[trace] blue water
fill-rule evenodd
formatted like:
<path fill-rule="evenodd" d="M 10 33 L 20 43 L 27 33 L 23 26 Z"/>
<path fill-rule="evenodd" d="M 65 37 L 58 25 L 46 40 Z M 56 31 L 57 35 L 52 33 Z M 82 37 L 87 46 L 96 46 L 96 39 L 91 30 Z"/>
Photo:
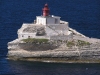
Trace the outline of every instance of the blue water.
<path fill-rule="evenodd" d="M 13 61 L 6 60 L 7 48 L 7 42 L 11 41 L 17 38 L 17 31 L 21 26 L 24 23 L 32 23 L 37 15 L 41 15 L 42 14 L 41 11 L 45 3 L 48 3 L 50 10 L 50 14 L 52 15 L 56 15 L 61 17 L 61 19 L 69 22 L 69 26 L 73 28 L 87 36 L 96 38 L 100 38 L 100 4 L 99 0 L 0 0 L 0 75 L 100 75 L 100 64 L 61 64 L 47 63 L 31 62 Z"/>

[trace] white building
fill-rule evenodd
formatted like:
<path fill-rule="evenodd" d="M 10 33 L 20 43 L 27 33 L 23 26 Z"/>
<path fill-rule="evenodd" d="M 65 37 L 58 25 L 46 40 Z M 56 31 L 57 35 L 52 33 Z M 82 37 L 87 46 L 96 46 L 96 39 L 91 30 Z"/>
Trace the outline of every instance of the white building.
<path fill-rule="evenodd" d="M 49 13 L 50 10 L 49 9 L 47 4 L 46 3 L 43 9 L 42 8 L 43 12 L 43 15 L 41 16 L 36 16 L 36 21 L 34 23 L 30 24 L 26 24 L 24 23 L 20 29 L 18 31 L 18 39 L 34 38 L 46 38 L 50 39 L 59 40 L 60 39 L 61 40 L 65 40 L 72 39 L 72 37 L 73 37 L 71 32 L 69 31 L 68 22 L 62 21 L 61 21 L 59 16 L 53 16 L 52 14 L 52 17 Z"/>
<path fill-rule="evenodd" d="M 36 24 L 46 25 L 49 24 L 60 24 L 60 17 L 56 16 L 51 15 L 53 16 L 48 15 L 50 16 L 37 16 L 36 19 Z"/>

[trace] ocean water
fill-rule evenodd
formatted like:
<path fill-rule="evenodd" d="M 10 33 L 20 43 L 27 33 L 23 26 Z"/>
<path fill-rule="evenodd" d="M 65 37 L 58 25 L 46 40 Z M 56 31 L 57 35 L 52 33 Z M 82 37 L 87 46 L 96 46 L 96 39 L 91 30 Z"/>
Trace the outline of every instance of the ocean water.
<path fill-rule="evenodd" d="M 6 60 L 6 55 L 8 51 L 7 48 L 7 43 L 17 38 L 17 31 L 21 26 L 24 23 L 32 23 L 36 17 L 36 16 L 41 15 L 42 15 L 42 9 L 45 3 L 48 3 L 50 10 L 50 14 L 52 15 L 56 15 L 61 17 L 61 20 L 64 20 L 69 22 L 69 26 L 75 29 L 80 32 L 89 37 L 96 38 L 100 38 L 100 1 L 98 0 L 60 0 L 0 0 L 0 75 L 100 75 L 100 64 L 66 64 L 48 63 L 34 62 L 16 61 Z"/>

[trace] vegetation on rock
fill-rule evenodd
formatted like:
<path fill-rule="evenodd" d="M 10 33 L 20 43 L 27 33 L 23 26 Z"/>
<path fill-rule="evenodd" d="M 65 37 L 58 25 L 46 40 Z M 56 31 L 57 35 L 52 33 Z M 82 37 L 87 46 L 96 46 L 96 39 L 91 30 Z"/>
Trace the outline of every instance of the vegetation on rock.
<path fill-rule="evenodd" d="M 86 46 L 90 45 L 90 43 L 85 41 L 79 40 L 75 40 L 71 41 L 66 41 L 67 45 L 66 43 L 67 47 L 80 46 Z M 31 43 L 40 44 L 45 43 L 43 44 L 47 43 L 50 43 L 50 40 L 48 39 L 40 38 L 42 39 L 34 38 L 29 38 L 21 40 L 24 41 L 26 43 Z M 61 41 L 58 40 L 58 42 L 55 41 L 51 41 L 51 43 L 56 44 L 57 43 L 61 43 L 63 41 L 59 40 Z M 65 42 L 64 41 L 64 43 L 65 43 Z"/>
<path fill-rule="evenodd" d="M 75 46 L 75 42 L 73 41 L 68 41 L 67 44 L 68 48 L 69 47 Z"/>
<path fill-rule="evenodd" d="M 78 41 L 77 45 L 82 46 L 90 45 L 90 43 L 85 41 L 79 40 Z"/>
<path fill-rule="evenodd" d="M 48 43 L 49 40 L 47 39 L 42 39 L 44 38 L 39 39 L 35 38 L 27 38 L 29 39 L 25 39 L 21 40 L 24 41 L 26 43 L 40 43 L 38 44 L 44 43 Z"/>
<path fill-rule="evenodd" d="M 85 41 L 79 40 L 75 41 L 68 41 L 67 44 L 68 47 L 71 47 L 76 45 L 77 46 L 85 46 L 90 45 L 90 43 Z"/>

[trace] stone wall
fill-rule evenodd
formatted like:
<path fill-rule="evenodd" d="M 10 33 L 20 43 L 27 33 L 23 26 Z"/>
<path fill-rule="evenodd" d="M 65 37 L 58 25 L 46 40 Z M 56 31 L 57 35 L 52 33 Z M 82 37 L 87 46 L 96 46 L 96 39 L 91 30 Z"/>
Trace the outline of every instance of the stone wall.
<path fill-rule="evenodd" d="M 73 39 L 73 35 L 69 34 L 71 35 L 62 35 L 58 36 L 60 35 L 55 36 L 51 36 L 50 39 L 53 40 L 63 40 L 61 41 L 65 40 L 70 41 Z"/>

